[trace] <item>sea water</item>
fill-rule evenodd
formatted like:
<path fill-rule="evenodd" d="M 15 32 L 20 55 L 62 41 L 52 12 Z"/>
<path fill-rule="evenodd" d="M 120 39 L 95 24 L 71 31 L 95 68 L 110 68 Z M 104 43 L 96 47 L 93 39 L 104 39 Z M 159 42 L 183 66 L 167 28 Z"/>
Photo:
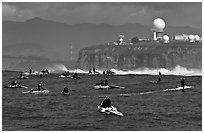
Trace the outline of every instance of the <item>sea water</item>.
<path fill-rule="evenodd" d="M 120 73 L 111 76 L 103 75 L 88 76 L 88 74 L 82 73 L 78 74 L 82 79 L 59 78 L 60 73 L 52 73 L 48 75 L 38 76 L 37 75 L 29 76 L 29 79 L 16 79 L 20 72 L 10 71 L 2 71 L 2 86 L 10 84 L 13 80 L 17 80 L 19 84 L 29 87 L 27 89 L 36 88 L 39 82 L 43 82 L 44 87 L 51 91 L 46 95 L 41 94 L 37 95 L 25 95 L 21 92 L 28 90 L 20 88 L 14 89 L 2 88 L 2 130 L 5 131 L 130 131 L 198 131 L 202 131 L 202 76 L 197 74 L 197 72 L 191 71 L 191 76 L 189 73 L 185 74 L 181 74 L 169 75 L 160 69 L 160 70 L 155 71 L 155 74 L 145 72 L 141 73 L 128 74 Z M 109 96 L 112 102 L 112 105 L 125 115 L 123 117 L 117 116 L 113 114 L 109 115 L 101 113 L 97 110 L 97 106 L 104 100 L 105 96 Z M 101 79 L 107 79 L 110 85 L 117 85 L 125 87 L 124 89 L 111 89 L 97 90 L 93 89 L 93 85 L 100 82 Z M 191 85 L 193 87 L 184 91 L 177 90 L 169 91 L 163 91 L 161 90 L 176 88 L 176 86 L 180 86 L 180 80 L 183 76 L 187 84 Z M 65 85 L 68 87 L 71 93 L 70 95 L 60 95 Z M 152 81 L 156 81 L 158 77 L 156 74 L 158 71 L 162 71 L 161 82 L 158 84 Z M 78 72 L 82 70 L 74 70 L 71 72 Z"/>

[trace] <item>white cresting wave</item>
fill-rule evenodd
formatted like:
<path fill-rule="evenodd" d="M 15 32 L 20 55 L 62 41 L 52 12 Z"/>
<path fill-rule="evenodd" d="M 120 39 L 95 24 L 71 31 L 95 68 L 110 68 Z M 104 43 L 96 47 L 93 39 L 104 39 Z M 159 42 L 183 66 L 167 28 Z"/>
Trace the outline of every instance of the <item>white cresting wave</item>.
<path fill-rule="evenodd" d="M 162 75 L 173 75 L 190 76 L 202 76 L 202 70 L 196 69 L 188 69 L 184 67 L 178 66 L 176 66 L 173 70 L 169 70 L 164 68 L 156 69 L 152 69 L 146 68 L 133 70 L 125 71 L 113 69 L 110 70 L 113 72 L 115 72 L 116 75 L 120 75 L 135 74 L 141 74 L 154 75 L 158 75 L 158 74 L 160 71 Z M 85 71 L 80 69 L 77 69 L 73 70 L 68 70 L 71 72 L 84 73 L 88 73 L 88 71 Z M 101 75 L 103 71 L 101 70 L 97 70 Z"/>
<path fill-rule="evenodd" d="M 48 69 L 50 73 L 57 73 L 66 71 L 70 71 L 64 66 L 66 65 L 60 64 L 52 64 L 54 65 L 49 65 L 43 68 L 44 69 Z"/>
<path fill-rule="evenodd" d="M 105 98 L 106 96 L 110 96 L 108 97 L 116 95 L 117 96 L 122 96 L 126 97 L 138 95 L 145 95 L 159 93 L 165 92 L 176 91 L 180 91 L 184 89 L 183 88 L 181 87 L 176 87 L 178 88 L 174 88 L 164 89 L 160 91 L 148 91 L 144 92 L 132 93 L 123 93 L 119 94 L 107 95 L 99 95 L 98 97 L 101 98 Z M 98 96 L 80 96 L 84 98 L 92 97 L 96 97 Z M 191 86 L 187 88 L 186 88 L 183 90 L 186 90 L 192 88 L 192 86 Z"/>
<path fill-rule="evenodd" d="M 141 69 L 132 70 L 124 71 L 115 69 L 111 69 L 112 72 L 115 72 L 116 75 L 120 75 L 137 74 L 141 74 L 154 75 L 158 75 L 158 74 L 160 71 L 162 75 L 173 75 L 190 76 L 202 76 L 202 70 L 196 69 L 188 69 L 184 67 L 178 66 L 176 66 L 173 70 L 169 70 L 164 68 L 154 69 L 145 68 Z M 73 69 L 75 70 L 68 69 L 62 64 L 53 64 L 55 65 L 50 65 L 46 67 L 49 71 L 51 73 L 57 73 L 61 72 L 68 71 L 72 73 L 78 72 L 77 73 L 87 74 L 89 72 L 79 69 Z M 101 74 L 103 73 L 103 70 L 95 70 Z"/>
<path fill-rule="evenodd" d="M 158 75 L 158 74 L 160 71 L 162 75 L 175 75 L 190 76 L 201 76 L 202 74 L 202 70 L 196 69 L 188 69 L 184 67 L 178 66 L 176 66 L 173 70 L 169 70 L 164 68 L 156 69 L 151 69 L 147 68 L 128 71 L 122 71 L 113 69 L 112 71 L 116 73 L 117 74 L 123 75 L 130 74 L 143 74 L 154 75 Z"/>

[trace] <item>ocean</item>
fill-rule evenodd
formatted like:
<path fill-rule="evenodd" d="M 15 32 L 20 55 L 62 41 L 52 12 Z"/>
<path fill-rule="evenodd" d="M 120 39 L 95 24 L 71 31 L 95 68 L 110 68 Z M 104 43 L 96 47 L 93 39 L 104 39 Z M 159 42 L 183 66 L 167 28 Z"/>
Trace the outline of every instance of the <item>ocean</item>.
<path fill-rule="evenodd" d="M 157 80 L 158 76 L 150 71 L 137 74 L 123 73 L 116 75 L 106 76 L 108 75 L 100 75 L 88 76 L 88 74 L 83 73 L 79 73 L 80 79 L 59 78 L 60 73 L 52 73 L 48 75 L 43 75 L 42 77 L 33 75 L 28 77 L 30 79 L 16 79 L 20 72 L 14 71 L 2 71 L 2 86 L 10 84 L 13 80 L 17 80 L 20 85 L 28 86 L 28 89 L 17 88 L 17 89 L 2 88 L 2 130 L 5 131 L 202 131 L 202 76 L 191 72 L 186 75 L 182 73 L 171 75 L 167 73 L 161 76 L 161 83 L 159 84 L 152 82 Z M 122 117 L 111 114 L 109 115 L 101 113 L 97 110 L 97 106 L 104 100 L 105 96 L 109 96 L 114 107 L 115 107 L 125 115 Z M 51 91 L 47 94 L 32 95 L 30 94 L 22 94 L 22 92 L 32 88 L 36 88 L 39 82 L 42 82 L 44 87 Z M 93 85 L 100 82 L 101 79 L 107 79 L 111 85 L 118 85 L 126 88 L 121 89 L 93 89 Z M 175 86 L 180 86 L 180 80 L 183 76 L 186 82 L 193 87 L 184 91 L 178 90 L 174 90 Z M 65 85 L 68 87 L 71 93 L 70 95 L 62 95 L 61 93 Z M 174 89 L 168 91 L 164 91 L 165 89 Z"/>

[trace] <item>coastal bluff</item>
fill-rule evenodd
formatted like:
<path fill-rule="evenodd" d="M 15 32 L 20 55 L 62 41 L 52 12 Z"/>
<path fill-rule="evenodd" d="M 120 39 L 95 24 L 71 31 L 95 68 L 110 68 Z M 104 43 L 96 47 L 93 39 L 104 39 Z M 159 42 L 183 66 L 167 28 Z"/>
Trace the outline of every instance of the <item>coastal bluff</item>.
<path fill-rule="evenodd" d="M 90 47 L 86 47 L 80 50 L 79 53 L 78 59 L 76 63 L 76 69 L 88 70 L 94 67 L 99 70 L 113 69 L 124 70 L 133 70 L 142 68 L 157 69 L 157 68 L 174 69 L 178 65 L 184 67 L 188 69 L 198 69 L 202 70 L 202 42 L 196 42 L 193 43 L 189 42 L 172 42 L 168 43 L 146 42 L 138 42 L 140 43 L 130 45 L 126 44 L 122 45 L 107 44 L 91 46 Z"/>

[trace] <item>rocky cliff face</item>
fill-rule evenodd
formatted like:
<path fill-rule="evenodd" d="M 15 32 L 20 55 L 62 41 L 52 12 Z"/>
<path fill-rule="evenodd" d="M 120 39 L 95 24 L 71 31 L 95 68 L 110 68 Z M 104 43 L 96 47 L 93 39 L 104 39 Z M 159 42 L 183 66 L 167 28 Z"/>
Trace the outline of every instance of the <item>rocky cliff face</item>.
<path fill-rule="evenodd" d="M 179 44 L 178 42 L 163 44 L 165 43 L 142 42 L 132 45 L 112 45 L 114 44 L 106 45 L 101 45 L 84 48 L 79 51 L 79 55 L 78 60 L 76 64 L 76 68 L 80 69 L 87 70 L 94 67 L 97 69 L 101 70 L 114 68 L 120 70 L 134 70 L 140 68 L 148 68 L 152 69 L 159 68 L 173 69 L 175 66 L 179 65 L 183 67 L 190 68 L 202 69 L 202 44 L 200 43 L 180 42 Z"/>

